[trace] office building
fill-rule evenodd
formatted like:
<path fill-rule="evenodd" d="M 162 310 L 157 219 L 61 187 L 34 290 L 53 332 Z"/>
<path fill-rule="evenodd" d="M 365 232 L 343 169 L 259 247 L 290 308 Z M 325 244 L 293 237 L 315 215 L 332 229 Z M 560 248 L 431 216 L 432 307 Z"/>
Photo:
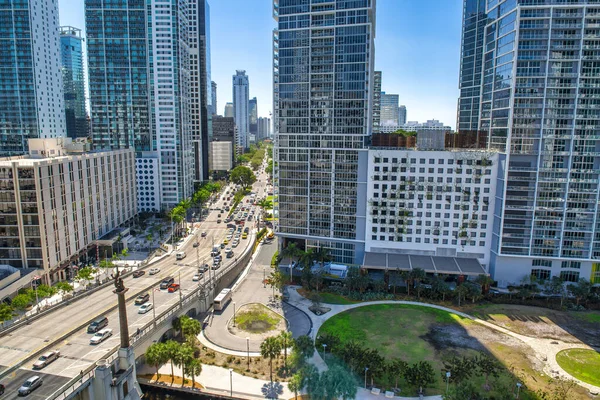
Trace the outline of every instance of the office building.
<path fill-rule="evenodd" d="M 257 135 L 258 140 L 262 140 L 270 138 L 271 134 L 271 118 L 261 117 L 258 120 L 258 137 Z"/>
<path fill-rule="evenodd" d="M 194 181 L 199 182 L 207 181 L 209 176 L 209 144 L 212 136 L 213 94 L 213 83 L 211 79 L 210 24 L 210 8 L 207 0 L 189 1 L 189 16 L 188 20 L 189 26 L 189 55 L 190 109 L 192 140 L 194 155 Z"/>
<path fill-rule="evenodd" d="M 62 73 L 64 96 L 66 131 L 68 137 L 74 138 L 88 137 L 89 131 L 86 108 L 84 73 L 83 64 L 82 42 L 83 40 L 80 29 L 68 26 L 62 26 L 60 30 L 61 53 L 62 65 Z"/>
<path fill-rule="evenodd" d="M 256 143 L 256 137 L 258 133 L 258 118 L 257 101 L 256 97 L 249 100 L 249 125 L 250 143 Z"/>
<path fill-rule="evenodd" d="M 233 103 L 229 102 L 227 102 L 224 109 L 224 113 L 223 116 L 225 117 L 229 117 L 234 118 L 233 105 Z"/>
<path fill-rule="evenodd" d="M 407 122 L 407 113 L 406 106 L 404 105 L 400 105 L 398 109 L 398 121 L 399 125 L 405 125 Z"/>
<path fill-rule="evenodd" d="M 211 141 L 210 144 L 210 170 L 216 172 L 225 172 L 230 171 L 233 167 L 233 143 L 228 141 Z"/>
<path fill-rule="evenodd" d="M 235 75 L 233 77 L 233 113 L 238 132 L 237 141 L 238 139 L 237 146 L 244 149 L 249 147 L 249 118 L 250 114 L 249 105 L 249 80 L 244 70 L 237 70 Z"/>
<path fill-rule="evenodd" d="M 211 94 L 212 98 L 211 107 L 211 111 L 212 115 L 216 115 L 217 113 L 217 86 L 216 82 L 212 81 L 211 82 Z"/>
<path fill-rule="evenodd" d="M 409 121 L 402 125 L 380 125 L 380 133 L 392 133 L 398 130 L 403 130 L 409 132 L 432 131 L 432 130 L 439 131 L 443 131 L 447 132 L 452 131 L 451 127 L 444 124 L 438 120 L 432 119 L 434 120 L 429 120 L 423 123 L 419 123 L 418 121 Z"/>
<path fill-rule="evenodd" d="M 337 0 L 337 11 L 332 4 L 311 4 L 303 0 L 274 1 L 274 17 L 278 25 L 274 32 L 274 120 L 275 140 L 274 157 L 277 167 L 274 177 L 277 199 L 275 212 L 280 216 L 277 231 L 284 246 L 291 240 L 296 240 L 307 249 L 322 247 L 328 249 L 337 262 L 359 263 L 363 261 L 364 246 L 366 198 L 366 168 L 359 170 L 359 162 L 366 163 L 367 153 L 365 149 L 372 127 L 372 105 L 375 23 L 375 2 L 370 0 L 348 1 Z"/>
<path fill-rule="evenodd" d="M 211 143 L 211 147 L 213 142 L 230 142 L 232 146 L 229 146 L 229 154 L 225 157 L 225 161 L 220 159 L 224 157 L 223 152 L 226 146 L 220 146 L 216 145 L 214 149 L 216 152 L 212 152 L 213 146 L 211 149 L 210 159 L 213 166 L 219 166 L 219 168 L 224 168 L 224 166 L 230 165 L 230 168 L 225 171 L 232 169 L 235 163 L 235 158 L 238 153 L 236 151 L 236 126 L 233 117 L 213 116 L 213 137 Z M 211 167 L 211 171 L 216 169 Z"/>
<path fill-rule="evenodd" d="M 191 85 L 200 85 L 200 76 L 192 75 L 190 51 L 196 44 L 190 45 L 190 38 L 187 34 L 192 20 L 199 15 L 191 11 L 194 7 L 185 2 L 176 4 L 153 1 L 149 3 L 121 0 L 109 3 L 86 0 L 85 7 L 92 129 L 92 138 L 95 149 L 111 149 L 132 148 L 139 154 L 153 152 L 159 161 L 158 174 L 161 208 L 171 207 L 192 194 L 195 175 L 195 160 L 192 139 L 198 140 L 199 121 L 191 118 L 198 115 L 201 108 L 199 103 L 201 96 L 190 94 Z"/>
<path fill-rule="evenodd" d="M 380 125 L 399 125 L 399 95 L 395 94 L 388 94 L 384 92 L 381 92 L 380 101 Z"/>
<path fill-rule="evenodd" d="M 484 64 L 481 80 L 474 78 L 473 85 L 481 88 L 480 104 L 476 118 L 478 129 L 486 133 L 490 149 L 506 153 L 508 162 L 502 173 L 503 202 L 494 214 L 496 228 L 491 250 L 490 270 L 495 279 L 504 284 L 518 282 L 525 276 L 534 275 L 543 280 L 556 275 L 570 282 L 585 278 L 600 283 L 600 225 L 597 224 L 600 169 L 598 129 L 600 125 L 600 94 L 598 65 L 600 61 L 598 50 L 600 30 L 597 26 L 600 8 L 596 1 L 581 0 L 562 3 L 551 1 L 487 1 L 484 17 L 481 2 L 465 0 L 464 26 L 476 20 L 485 21 L 481 46 L 476 39 L 472 57 L 463 51 L 461 67 L 461 97 L 459 101 L 459 126 L 469 123 L 468 104 L 477 92 L 463 93 L 462 77 L 468 76 L 472 67 L 476 76 L 479 61 Z M 479 24 L 475 28 L 464 29 L 463 43 L 472 40 L 474 29 L 479 39 Z"/>
<path fill-rule="evenodd" d="M 62 79 L 58 8 L 57 2 L 52 0 L 31 0 L 27 1 L 9 0 L 3 2 L 0 11 L 1 28 L 0 33 L 0 74 L 2 81 L 0 88 L 0 155 L 15 155 L 27 153 L 28 138 L 40 138 L 61 137 L 66 135 L 64 103 Z"/>
<path fill-rule="evenodd" d="M 381 104 L 381 91 L 382 71 L 375 71 L 374 74 L 373 101 L 372 99 L 372 133 L 379 133 L 380 120 Z"/>
<path fill-rule="evenodd" d="M 3 263 L 19 268 L 35 268 L 43 270 L 50 283 L 67 277 L 66 271 L 72 264 L 96 256 L 96 242 L 123 224 L 131 220 L 136 214 L 136 182 L 134 166 L 135 161 L 133 148 L 98 152 L 88 152 L 85 144 L 71 142 L 71 138 L 30 139 L 28 156 L 11 157 L 0 159 L 0 207 L 3 211 L 0 217 L 0 257 Z"/>

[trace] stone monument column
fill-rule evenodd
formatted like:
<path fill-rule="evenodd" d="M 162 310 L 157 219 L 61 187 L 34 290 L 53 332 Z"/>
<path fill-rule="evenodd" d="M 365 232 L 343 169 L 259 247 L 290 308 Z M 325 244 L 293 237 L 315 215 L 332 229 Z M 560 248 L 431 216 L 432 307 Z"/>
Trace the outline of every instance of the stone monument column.
<path fill-rule="evenodd" d="M 125 294 L 129 289 L 124 286 L 123 280 L 120 276 L 121 274 L 117 267 L 116 275 L 113 275 L 112 277 L 114 281 L 115 289 L 113 292 L 117 294 L 118 298 L 119 321 L 120 329 L 120 338 L 121 348 L 126 349 L 130 347 L 126 307 Z"/>

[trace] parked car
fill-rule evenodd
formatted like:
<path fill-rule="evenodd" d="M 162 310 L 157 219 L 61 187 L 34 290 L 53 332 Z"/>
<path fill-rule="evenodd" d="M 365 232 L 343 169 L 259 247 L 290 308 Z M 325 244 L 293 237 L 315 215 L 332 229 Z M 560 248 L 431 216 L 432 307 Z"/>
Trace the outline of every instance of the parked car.
<path fill-rule="evenodd" d="M 18 390 L 18 394 L 22 396 L 30 394 L 31 392 L 41 386 L 43 382 L 41 377 L 37 376 L 33 376 L 33 377 L 28 378 Z"/>
<path fill-rule="evenodd" d="M 108 328 L 106 328 L 99 331 L 90 339 L 90 343 L 91 345 L 95 345 L 99 344 L 111 336 L 112 336 L 112 329 Z"/>
<path fill-rule="evenodd" d="M 136 278 L 140 277 L 144 275 L 145 275 L 145 271 L 141 270 L 137 270 L 133 272 L 133 277 Z"/>
<path fill-rule="evenodd" d="M 149 275 L 154 275 L 160 272 L 160 269 L 158 268 L 151 268 L 149 271 Z"/>
<path fill-rule="evenodd" d="M 145 303 L 147 304 L 143 304 L 138 310 L 138 314 L 144 314 L 151 310 L 153 308 L 153 304 L 151 303 Z"/>
<path fill-rule="evenodd" d="M 168 292 L 171 293 L 173 293 L 179 290 L 180 286 L 179 284 L 172 283 L 168 288 Z"/>
<path fill-rule="evenodd" d="M 147 292 L 146 294 L 141 294 L 136 297 L 134 304 L 137 305 L 141 305 L 149 301 L 150 296 Z"/>
<path fill-rule="evenodd" d="M 50 351 L 45 353 L 39 357 L 37 361 L 33 364 L 33 369 L 41 369 L 45 367 L 60 357 L 60 352 L 56 350 L 53 351 Z"/>

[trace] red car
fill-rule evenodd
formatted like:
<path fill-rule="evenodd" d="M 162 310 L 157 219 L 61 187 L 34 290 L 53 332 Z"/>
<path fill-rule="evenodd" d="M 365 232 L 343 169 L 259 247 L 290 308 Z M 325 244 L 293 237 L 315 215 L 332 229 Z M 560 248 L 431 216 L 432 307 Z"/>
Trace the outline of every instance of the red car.
<path fill-rule="evenodd" d="M 180 286 L 179 284 L 174 284 L 176 283 L 172 284 L 168 287 L 168 292 L 170 293 L 177 292 L 175 291 L 179 290 Z"/>

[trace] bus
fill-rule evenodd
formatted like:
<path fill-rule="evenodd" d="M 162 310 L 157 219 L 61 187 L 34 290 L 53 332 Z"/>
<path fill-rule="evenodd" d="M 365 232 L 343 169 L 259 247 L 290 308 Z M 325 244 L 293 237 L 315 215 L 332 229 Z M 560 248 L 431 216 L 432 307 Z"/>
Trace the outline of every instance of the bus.
<path fill-rule="evenodd" d="M 185 258 L 186 257 L 186 253 L 182 251 L 181 252 L 177 252 L 176 254 L 176 258 L 177 260 L 181 260 Z"/>
<path fill-rule="evenodd" d="M 214 309 L 215 311 L 219 311 L 223 310 L 231 299 L 231 289 L 226 288 L 221 291 L 214 300 Z"/>

